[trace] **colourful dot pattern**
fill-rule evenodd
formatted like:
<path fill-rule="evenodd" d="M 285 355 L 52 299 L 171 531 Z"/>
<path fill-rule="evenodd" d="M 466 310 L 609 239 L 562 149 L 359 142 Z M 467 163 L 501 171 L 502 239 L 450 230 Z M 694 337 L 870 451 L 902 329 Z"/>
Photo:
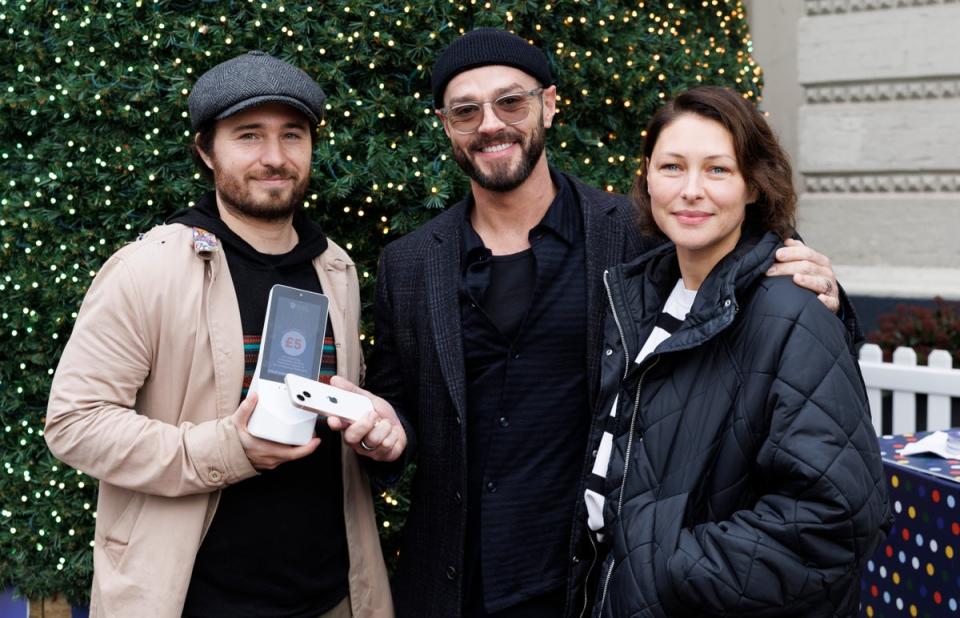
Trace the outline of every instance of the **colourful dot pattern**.
<path fill-rule="evenodd" d="M 924 437 L 925 432 L 914 435 L 886 436 L 879 439 L 892 509 L 896 517 L 893 529 L 868 563 L 861 580 L 861 615 L 870 618 L 889 618 L 905 616 L 920 618 L 960 617 L 960 519 L 960 460 L 947 460 L 934 456 L 913 456 L 906 458 L 898 454 L 905 445 Z"/>

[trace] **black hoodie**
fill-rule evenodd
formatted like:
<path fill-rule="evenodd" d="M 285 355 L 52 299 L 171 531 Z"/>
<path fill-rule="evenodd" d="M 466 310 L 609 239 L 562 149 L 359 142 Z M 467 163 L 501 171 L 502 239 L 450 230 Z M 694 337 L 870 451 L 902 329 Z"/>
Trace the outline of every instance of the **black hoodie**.
<path fill-rule="evenodd" d="M 316 429 L 322 443 L 311 456 L 285 464 L 223 490 L 212 524 L 197 554 L 183 616 L 316 616 L 332 608 L 348 594 L 348 555 L 344 525 L 339 437 L 320 423 Z M 256 363 L 270 288 L 277 283 L 316 292 L 323 292 L 311 261 L 327 248 L 327 240 L 320 227 L 299 208 L 294 214 L 293 224 L 300 241 L 289 253 L 277 255 L 259 253 L 225 224 L 219 213 L 214 192 L 209 192 L 193 207 L 177 212 L 166 221 L 201 228 L 217 236 L 223 248 L 237 297 L 243 331 L 246 362 L 244 382 L 244 395 Z M 322 373 L 328 375 L 336 371 L 332 329 L 328 321 L 325 340 Z"/>
<path fill-rule="evenodd" d="M 293 218 L 293 226 L 299 237 L 298 244 L 288 253 L 276 255 L 259 253 L 225 224 L 219 213 L 214 192 L 205 193 L 194 207 L 180 210 L 167 219 L 166 223 L 179 223 L 192 227 L 199 227 L 215 235 L 223 245 L 239 303 L 244 334 L 260 334 L 264 323 L 269 290 L 274 284 L 282 283 L 303 289 L 320 292 L 320 284 L 310 262 L 327 248 L 327 240 L 319 225 L 310 219 L 302 209 L 297 209 Z"/>

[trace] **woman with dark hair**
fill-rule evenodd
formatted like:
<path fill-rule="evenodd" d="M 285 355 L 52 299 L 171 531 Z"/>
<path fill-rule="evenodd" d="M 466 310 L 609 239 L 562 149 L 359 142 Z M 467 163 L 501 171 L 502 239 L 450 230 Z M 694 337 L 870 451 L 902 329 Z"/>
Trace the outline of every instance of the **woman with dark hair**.
<path fill-rule="evenodd" d="M 674 98 L 648 124 L 634 197 L 642 230 L 666 236 L 671 242 L 604 274 L 609 300 L 605 333 L 599 430 L 592 436 L 598 452 L 586 493 L 590 527 L 607 552 L 599 576 L 595 616 L 852 616 L 858 611 L 860 570 L 889 528 L 891 519 L 880 459 L 860 372 L 841 322 L 809 291 L 796 286 L 788 277 L 764 277 L 783 241 L 794 233 L 796 202 L 789 162 L 760 113 L 741 96 L 720 87 L 699 87 Z"/>

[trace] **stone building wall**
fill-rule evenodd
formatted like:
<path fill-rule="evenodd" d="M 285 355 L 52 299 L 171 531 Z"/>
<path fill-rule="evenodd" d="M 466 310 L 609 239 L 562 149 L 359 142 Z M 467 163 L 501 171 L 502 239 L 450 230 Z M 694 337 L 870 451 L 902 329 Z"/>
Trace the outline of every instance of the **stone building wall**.
<path fill-rule="evenodd" d="M 800 231 L 808 242 L 831 257 L 841 280 L 850 294 L 869 297 L 929 299 L 936 295 L 960 300 L 960 15 L 960 0 L 752 0 L 747 5 L 757 60 L 765 71 L 764 109 L 793 159 L 801 188 Z"/>

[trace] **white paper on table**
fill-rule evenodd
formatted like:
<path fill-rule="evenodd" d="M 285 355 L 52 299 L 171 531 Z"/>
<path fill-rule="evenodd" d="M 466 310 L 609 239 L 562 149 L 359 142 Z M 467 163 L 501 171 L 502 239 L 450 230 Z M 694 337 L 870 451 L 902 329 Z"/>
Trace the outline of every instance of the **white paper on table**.
<path fill-rule="evenodd" d="M 905 456 L 914 455 L 926 453 L 930 453 L 946 459 L 956 459 L 960 458 L 960 437 L 951 435 L 943 431 L 936 431 L 915 442 L 908 444 L 900 450 L 900 455 Z"/>

